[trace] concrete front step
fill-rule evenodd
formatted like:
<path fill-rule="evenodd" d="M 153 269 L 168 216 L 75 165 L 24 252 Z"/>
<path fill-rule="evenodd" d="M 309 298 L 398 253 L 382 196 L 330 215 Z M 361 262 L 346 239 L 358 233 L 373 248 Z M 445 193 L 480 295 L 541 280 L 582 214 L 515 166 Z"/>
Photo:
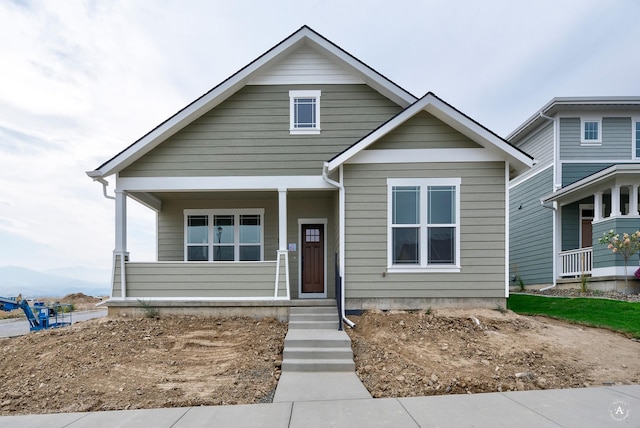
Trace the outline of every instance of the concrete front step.
<path fill-rule="evenodd" d="M 318 359 L 314 360 L 304 359 L 285 359 L 282 363 L 282 371 L 285 372 L 334 372 L 343 372 L 341 371 L 351 372 L 355 372 L 355 364 L 353 360 L 341 359 Z"/>
<path fill-rule="evenodd" d="M 289 314 L 289 322 L 306 321 L 338 321 L 338 317 L 337 312 L 333 313 L 325 313 L 293 314 Z"/>
<path fill-rule="evenodd" d="M 331 321 L 289 321 L 289 329 L 330 329 L 337 330 L 339 325 L 337 320 Z"/>
<path fill-rule="evenodd" d="M 345 359 L 352 360 L 353 356 L 351 348 L 343 347 L 330 347 L 326 348 L 310 347 L 287 347 L 283 353 L 283 359 Z"/>
<path fill-rule="evenodd" d="M 344 331 L 332 330 L 307 330 L 302 329 L 298 330 L 289 330 L 284 341 L 284 350 L 290 347 L 295 348 L 337 348 L 342 347 L 351 349 L 351 341 L 349 337 Z"/>
<path fill-rule="evenodd" d="M 290 315 L 305 314 L 335 314 L 337 318 L 337 306 L 319 306 L 317 307 L 291 307 L 289 313 Z"/>

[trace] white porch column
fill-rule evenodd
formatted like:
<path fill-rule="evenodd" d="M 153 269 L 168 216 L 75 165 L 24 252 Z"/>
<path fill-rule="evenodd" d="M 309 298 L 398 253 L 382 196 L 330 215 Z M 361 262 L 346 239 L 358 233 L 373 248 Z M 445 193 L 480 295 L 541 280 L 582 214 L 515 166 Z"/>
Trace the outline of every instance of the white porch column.
<path fill-rule="evenodd" d="M 287 189 L 278 189 L 279 203 L 279 251 L 287 251 Z"/>
<path fill-rule="evenodd" d="M 617 184 L 616 183 L 611 190 L 611 217 L 616 217 L 621 216 L 620 203 L 620 190 L 621 186 Z"/>
<path fill-rule="evenodd" d="M 636 184 L 632 184 L 634 185 L 629 186 L 630 199 L 629 200 L 629 215 L 633 216 L 637 216 L 639 215 L 638 208 L 638 187 L 640 187 Z"/>
<path fill-rule="evenodd" d="M 600 221 L 603 217 L 603 191 L 599 191 L 594 193 L 594 222 L 596 221 Z"/>
<path fill-rule="evenodd" d="M 117 189 L 115 192 L 115 232 L 115 246 L 114 253 L 123 254 L 127 252 L 127 236 L 126 223 L 127 213 L 126 192 Z"/>

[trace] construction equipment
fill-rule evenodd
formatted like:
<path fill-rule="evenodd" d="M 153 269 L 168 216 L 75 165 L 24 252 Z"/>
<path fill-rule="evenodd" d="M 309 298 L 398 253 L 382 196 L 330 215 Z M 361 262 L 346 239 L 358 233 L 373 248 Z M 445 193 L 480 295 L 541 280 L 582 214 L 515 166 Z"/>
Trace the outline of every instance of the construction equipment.
<path fill-rule="evenodd" d="M 10 298 L 0 297 L 0 310 L 9 311 L 18 309 L 22 309 L 26 316 L 30 324 L 30 330 L 35 331 L 52 328 L 57 328 L 71 325 L 71 304 L 60 304 L 60 303 L 45 305 L 44 302 L 35 301 L 32 309 L 28 302 L 20 296 Z"/>

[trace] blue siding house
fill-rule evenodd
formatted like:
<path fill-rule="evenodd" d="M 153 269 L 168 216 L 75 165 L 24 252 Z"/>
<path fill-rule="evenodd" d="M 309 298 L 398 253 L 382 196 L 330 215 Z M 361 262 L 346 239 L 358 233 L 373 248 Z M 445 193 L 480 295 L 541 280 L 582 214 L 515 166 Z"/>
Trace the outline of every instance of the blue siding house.
<path fill-rule="evenodd" d="M 567 279 L 590 275 L 590 288 L 611 289 L 624 287 L 624 275 L 632 276 L 638 267 L 637 255 L 625 272 L 623 260 L 597 241 L 604 233 L 612 229 L 619 233 L 635 231 L 640 228 L 640 217 L 638 207 L 638 190 L 640 183 L 640 97 L 575 97 L 571 98 L 554 98 L 508 136 L 507 141 L 536 158 L 534 167 L 510 181 L 510 274 L 513 285 L 554 285 Z"/>

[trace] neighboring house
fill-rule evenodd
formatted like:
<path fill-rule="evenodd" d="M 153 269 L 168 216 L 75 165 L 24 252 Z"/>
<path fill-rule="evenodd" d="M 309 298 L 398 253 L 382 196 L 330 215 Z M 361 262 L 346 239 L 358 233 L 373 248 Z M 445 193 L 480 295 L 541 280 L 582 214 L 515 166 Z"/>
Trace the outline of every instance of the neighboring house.
<path fill-rule="evenodd" d="M 388 308 L 414 309 L 447 304 L 493 305 L 504 300 L 508 292 L 508 224 L 507 189 L 509 178 L 531 167 L 533 159 L 431 93 L 419 99 L 305 26 L 87 175 L 106 186 L 109 176 L 115 181 L 116 236 L 112 296 L 106 305 L 119 310 L 139 308 L 141 300 L 182 312 L 204 307 L 226 313 L 250 313 L 286 317 L 289 305 L 309 303 L 309 299 L 335 299 L 337 282 L 347 309 Z M 157 262 L 132 262 L 127 252 L 126 207 L 128 197 L 157 212 Z"/>
<path fill-rule="evenodd" d="M 516 284 L 521 280 L 525 285 L 554 284 L 564 278 L 578 278 L 583 275 L 591 275 L 590 286 L 606 289 L 624 286 L 624 261 L 598 242 L 604 233 L 612 229 L 621 233 L 640 229 L 640 217 L 638 211 L 638 186 L 640 182 L 640 97 L 580 97 L 576 98 L 554 98 L 506 138 L 509 142 L 535 157 L 537 164 L 510 182 L 510 237 L 511 275 Z M 627 275 L 633 275 L 639 264 L 636 257 L 630 264 Z"/>

